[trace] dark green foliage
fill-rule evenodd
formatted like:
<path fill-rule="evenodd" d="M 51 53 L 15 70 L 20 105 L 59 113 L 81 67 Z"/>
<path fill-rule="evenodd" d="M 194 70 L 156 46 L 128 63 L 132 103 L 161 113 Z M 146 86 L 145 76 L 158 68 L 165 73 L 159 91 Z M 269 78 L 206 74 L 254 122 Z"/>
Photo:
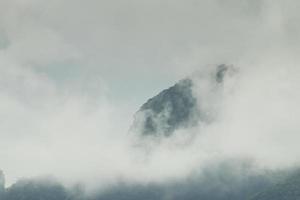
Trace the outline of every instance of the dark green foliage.
<path fill-rule="evenodd" d="M 289 177 L 284 179 L 283 180 L 264 191 L 259 193 L 252 198 L 250 199 L 253 200 L 299 200 L 300 198 L 300 172 L 298 171 L 293 173 Z"/>
<path fill-rule="evenodd" d="M 93 197 L 92 200 L 138 200 L 142 199 L 143 200 L 152 200 L 156 199 L 158 200 L 162 199 L 164 193 L 163 188 L 158 185 L 153 184 L 143 185 L 135 184 L 121 183 L 115 186 L 114 186 L 108 190 L 98 194 Z"/>
<path fill-rule="evenodd" d="M 39 181 L 33 180 L 22 180 L 20 181 L 19 181 L 8 189 L 7 190 L 5 196 L 5 200 L 69 200 L 70 198 L 69 194 L 68 193 L 64 187 L 60 184 L 56 182 L 49 180 L 43 180 Z"/>
<path fill-rule="evenodd" d="M 113 187 L 103 193 L 98 194 L 93 200 L 152 200 L 211 200 L 240 200 L 247 199 L 254 194 L 268 188 L 276 182 L 278 174 L 271 172 L 262 172 L 258 173 L 252 170 L 253 168 L 246 163 L 240 162 L 232 162 L 228 161 L 215 166 L 211 166 L 205 169 L 200 173 L 195 173 L 187 178 L 185 179 L 175 180 L 161 184 L 148 184 L 142 185 L 126 183 L 120 184 Z"/>
<path fill-rule="evenodd" d="M 294 173 L 291 177 L 290 172 L 274 171 L 258 171 L 247 162 L 230 160 L 214 165 L 210 166 L 198 173 L 195 172 L 185 179 L 176 179 L 161 183 L 147 183 L 149 184 L 134 183 L 127 181 L 114 185 L 105 190 L 100 190 L 99 193 L 93 194 L 85 195 L 84 189 L 80 186 L 75 187 L 71 189 L 67 189 L 59 183 L 50 179 L 38 180 L 22 180 L 13 185 L 6 190 L 5 195 L 0 198 L 2 200 L 183 200 L 269 200 L 294 200 L 299 199 L 300 189 L 300 173 Z"/>

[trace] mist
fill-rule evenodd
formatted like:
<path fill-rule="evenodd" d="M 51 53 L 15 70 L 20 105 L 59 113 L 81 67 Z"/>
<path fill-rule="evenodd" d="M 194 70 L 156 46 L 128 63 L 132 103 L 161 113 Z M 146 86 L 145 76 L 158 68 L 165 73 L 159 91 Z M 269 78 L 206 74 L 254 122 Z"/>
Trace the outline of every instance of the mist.
<path fill-rule="evenodd" d="M 299 165 L 299 124 L 297 119 L 300 113 L 298 103 L 300 99 L 299 36 L 299 2 L 292 0 L 282 2 L 266 0 L 262 1 L 230 0 L 225 3 L 219 0 L 207 1 L 128 1 L 87 1 L 1 0 L 0 6 L 0 168 L 6 173 L 7 187 L 24 177 L 33 178 L 48 175 L 53 176 L 67 186 L 80 182 L 91 188 L 104 188 L 121 181 L 144 184 L 151 183 L 162 183 L 183 179 L 210 166 L 228 159 L 250 159 L 256 170 L 288 168 Z M 187 77 L 192 77 L 195 83 L 193 91 L 201 110 L 210 115 L 209 123 L 201 123 L 191 128 L 177 130 L 171 137 L 164 137 L 158 140 L 139 141 L 139 137 L 129 130 L 135 113 L 143 103 L 164 89 Z M 234 67 L 234 73 L 226 76 L 221 87 L 216 87 L 210 78 L 216 66 L 225 63 Z"/>

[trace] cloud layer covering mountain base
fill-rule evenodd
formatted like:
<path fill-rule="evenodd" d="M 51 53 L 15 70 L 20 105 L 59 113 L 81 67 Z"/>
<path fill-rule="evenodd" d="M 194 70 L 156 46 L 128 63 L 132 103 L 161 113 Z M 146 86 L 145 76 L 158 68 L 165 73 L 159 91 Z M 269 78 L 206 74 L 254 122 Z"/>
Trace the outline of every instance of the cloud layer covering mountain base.
<path fill-rule="evenodd" d="M 255 194 L 257 188 L 276 190 L 278 184 L 290 191 L 290 183 L 297 186 L 297 180 L 288 178 L 299 166 L 300 150 L 298 146 L 299 137 L 300 93 L 300 78 L 299 1 L 293 0 L 280 1 L 262 0 L 230 0 L 225 2 L 218 0 L 185 1 L 137 0 L 107 2 L 102 0 L 51 0 L 0 0 L 0 168 L 6 173 L 6 190 L 1 182 L 0 194 L 5 196 L 6 200 L 19 200 L 26 193 L 28 199 L 55 193 L 58 199 L 79 198 L 86 191 L 84 198 L 113 199 L 121 198 L 180 199 L 196 199 L 200 196 L 211 200 L 223 197 L 242 199 Z M 261 199 L 270 197 L 270 193 L 262 191 L 257 197 Z M 145 126 L 135 127 L 136 123 L 147 124 L 148 131 L 142 131 Z"/>
<path fill-rule="evenodd" d="M 298 83 L 297 73 L 291 73 L 288 80 L 280 80 L 283 74 L 281 68 L 273 68 L 271 75 L 265 68 L 248 69 L 229 66 L 220 83 L 216 78 L 224 64 L 199 71 L 191 76 L 192 84 L 192 98 L 197 99 L 197 115 L 191 114 L 192 118 L 186 118 L 195 122 L 188 126 L 176 127 L 171 135 L 156 133 L 143 135 L 135 131 L 122 135 L 102 135 L 103 142 L 110 142 L 111 146 L 98 146 L 100 141 L 96 143 L 98 151 L 93 152 L 100 156 L 99 150 L 106 149 L 102 156 L 110 156 L 106 163 L 101 157 L 91 159 L 100 161 L 91 172 L 80 174 L 74 174 L 75 171 L 61 173 L 61 165 L 57 166 L 58 173 L 54 175 L 58 181 L 45 178 L 35 178 L 19 181 L 7 189 L 5 193 L 7 200 L 18 199 L 18 195 L 27 195 L 29 199 L 45 195 L 53 190 L 58 191 L 59 199 L 75 198 L 92 199 L 138 199 L 142 198 L 157 199 L 179 199 L 183 197 L 211 199 L 222 199 L 226 196 L 231 199 L 240 199 L 253 198 L 260 193 L 290 177 L 298 165 L 298 154 L 296 141 L 298 137 L 294 132 L 298 130 L 294 118 L 299 114 L 297 108 L 297 92 L 290 89 Z M 156 101 L 160 105 L 167 105 L 166 110 L 163 111 L 165 120 L 159 115 L 154 121 L 161 124 L 157 127 L 164 127 L 170 116 L 178 114 L 171 111 L 179 104 L 166 104 L 173 96 L 167 94 L 166 99 L 159 96 L 153 97 L 151 101 Z M 79 161 L 86 161 L 87 158 L 78 157 L 73 161 L 79 163 L 70 170 L 89 169 Z M 261 86 L 254 89 L 255 85 L 252 78 Z M 172 88 L 162 93 L 174 92 Z M 89 154 L 83 150 L 82 156 Z M 297 69 L 291 67 L 289 72 Z M 144 120 L 136 120 L 136 124 Z M 115 167 L 116 162 L 121 165 Z M 295 98 L 289 97 L 296 94 Z M 271 149 L 276 146 L 277 150 Z M 258 74 L 262 77 L 260 81 Z M 283 96 L 283 92 L 288 96 Z M 50 195 L 50 199 L 55 197 Z"/>
<path fill-rule="evenodd" d="M 221 162 L 202 170 L 201 173 L 196 173 L 183 179 L 174 180 L 163 183 L 144 183 L 144 184 L 125 181 L 121 181 L 103 190 L 94 191 L 93 193 L 86 193 L 83 185 L 76 185 L 71 188 L 67 188 L 58 182 L 51 178 L 30 179 L 26 179 L 19 181 L 6 190 L 1 199 L 8 200 L 17 200 L 21 199 L 28 200 L 42 199 L 49 200 L 67 200 L 107 200 L 126 199 L 130 200 L 147 199 L 157 199 L 161 200 L 174 199 L 202 199 L 213 200 L 230 199 L 234 200 L 247 199 L 251 199 L 256 200 L 268 195 L 268 190 L 272 189 L 277 184 L 287 179 L 289 181 L 298 171 L 258 171 L 253 167 L 249 161 L 245 161 L 230 160 L 232 161 Z M 290 190 L 281 190 L 285 192 L 290 192 Z M 297 196 L 291 196 L 292 199 Z M 294 186 L 299 187 L 294 184 Z"/>

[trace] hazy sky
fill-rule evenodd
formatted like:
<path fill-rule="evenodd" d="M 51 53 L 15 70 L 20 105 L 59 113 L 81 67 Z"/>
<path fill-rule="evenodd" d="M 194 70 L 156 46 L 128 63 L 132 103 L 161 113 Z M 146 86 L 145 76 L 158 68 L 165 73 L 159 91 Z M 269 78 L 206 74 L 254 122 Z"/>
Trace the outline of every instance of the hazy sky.
<path fill-rule="evenodd" d="M 281 128 L 293 127 L 294 136 L 299 130 L 294 119 L 299 114 L 297 103 L 299 99 L 298 91 L 300 40 L 299 12 L 300 2 L 295 0 L 278 1 L 274 0 L 151 0 L 83 0 L 0 0 L 0 166 L 6 173 L 10 184 L 21 176 L 34 176 L 46 173 L 66 174 L 67 179 L 83 171 L 92 172 L 86 174 L 87 179 L 92 179 L 96 172 L 102 178 L 106 176 L 110 178 L 116 174 L 144 174 L 143 170 L 136 172 L 136 168 L 132 169 L 132 162 L 127 144 L 126 134 L 132 120 L 132 116 L 139 106 L 155 94 L 195 71 L 221 63 L 234 64 L 241 69 L 243 76 L 236 86 L 250 92 L 243 92 L 233 98 L 240 103 L 235 106 L 226 102 L 225 110 L 235 110 L 235 116 L 222 122 L 216 130 L 228 123 L 232 131 L 220 144 L 220 149 L 230 152 L 237 151 L 244 145 L 230 145 L 223 142 L 238 136 L 241 141 L 248 131 L 243 136 L 235 135 L 245 127 L 250 127 L 247 120 L 255 118 L 255 111 L 263 108 L 271 114 L 263 115 L 266 119 L 279 113 L 273 111 L 278 108 L 284 115 L 268 122 L 264 129 L 269 135 L 273 123 L 289 122 L 281 124 Z M 194 148 L 184 152 L 178 152 L 178 159 L 162 164 L 164 168 L 159 172 L 161 165 L 155 164 L 161 162 L 172 153 L 163 149 L 148 167 L 152 173 L 148 176 L 158 177 L 162 175 L 185 174 L 188 168 L 195 165 L 197 157 L 187 161 L 185 156 L 200 149 Z M 255 146 L 257 137 L 250 137 L 251 143 L 238 143 L 249 145 L 243 150 L 247 153 Z M 179 166 L 167 173 L 169 166 L 185 160 L 188 167 Z M 262 101 L 266 98 L 256 98 L 264 95 L 270 90 L 268 101 Z M 247 105 L 252 97 L 255 103 L 250 109 Z M 261 121 L 253 121 L 259 127 Z M 261 133 L 256 128 L 251 131 Z M 272 106 L 268 106 L 270 102 L 275 102 Z"/>
<path fill-rule="evenodd" d="M 294 46 L 299 42 L 298 35 L 299 31 L 297 11 L 299 7 L 298 1 L 238 0 L 230 0 L 225 2 L 218 0 L 184 1 L 172 0 L 156 0 L 152 1 L 138 0 L 123 1 L 119 0 L 110 1 L 88 0 L 84 2 L 77 0 L 55 0 L 51 1 L 35 0 L 2 0 L 0 4 L 1 8 L 0 31 L 1 56 L 8 57 L 19 65 L 39 75 L 44 72 L 51 81 L 60 84 L 77 84 L 81 86 L 88 80 L 100 81 L 113 98 L 124 98 L 128 101 L 132 101 L 137 105 L 185 75 L 191 73 L 193 69 L 209 64 L 230 63 L 235 63 L 253 54 L 267 51 L 272 47 L 285 45 Z"/>

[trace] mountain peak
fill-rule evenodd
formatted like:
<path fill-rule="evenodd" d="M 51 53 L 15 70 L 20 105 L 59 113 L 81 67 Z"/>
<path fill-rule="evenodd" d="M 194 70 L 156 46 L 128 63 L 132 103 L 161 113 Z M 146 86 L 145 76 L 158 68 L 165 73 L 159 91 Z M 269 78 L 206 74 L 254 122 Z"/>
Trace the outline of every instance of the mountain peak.
<path fill-rule="evenodd" d="M 157 95 L 150 99 L 144 104 L 141 107 L 135 115 L 133 124 L 131 130 L 143 136 L 170 136 L 176 129 L 185 128 L 197 125 L 199 121 L 206 121 L 205 117 L 205 113 L 201 113 L 197 99 L 197 98 L 193 90 L 194 84 L 197 80 L 201 78 L 203 74 L 200 73 L 190 77 L 181 80 L 169 88 L 164 90 Z M 223 64 L 216 66 L 215 70 L 207 76 L 215 85 L 219 85 L 223 83 L 226 74 L 233 67 Z"/>

